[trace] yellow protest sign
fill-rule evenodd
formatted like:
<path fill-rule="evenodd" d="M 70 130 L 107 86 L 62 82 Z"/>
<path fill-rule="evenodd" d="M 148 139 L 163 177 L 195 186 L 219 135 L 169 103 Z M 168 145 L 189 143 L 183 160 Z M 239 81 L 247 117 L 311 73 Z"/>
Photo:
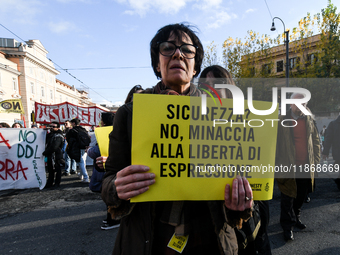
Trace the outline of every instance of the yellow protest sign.
<path fill-rule="evenodd" d="M 94 132 L 95 132 L 95 134 L 99 149 L 100 150 L 101 156 L 108 156 L 109 146 L 109 135 L 112 131 L 113 130 L 113 126 L 109 126 L 105 127 L 97 127 Z"/>
<path fill-rule="evenodd" d="M 10 100 L 5 100 L 0 102 L 0 113 L 10 113 L 8 112 L 19 113 L 24 114 L 25 113 L 22 105 L 21 99 L 8 99 Z"/>
<path fill-rule="evenodd" d="M 203 105 L 201 97 L 195 97 L 160 95 L 135 94 L 133 106 L 132 155 L 132 164 L 147 165 L 156 176 L 156 183 L 150 186 L 148 191 L 131 199 L 132 202 L 155 201 L 200 200 L 224 200 L 224 188 L 227 183 L 231 184 L 233 179 L 238 175 L 245 176 L 250 182 L 255 200 L 268 200 L 272 198 L 278 118 L 278 110 L 274 111 L 272 114 L 263 116 L 254 115 L 248 108 L 247 101 L 245 101 L 245 115 L 233 115 L 233 99 L 222 99 L 222 104 L 217 104 L 211 99 L 207 99 L 206 114 L 202 114 Z M 272 102 L 252 101 L 255 109 L 266 110 L 271 108 Z"/>

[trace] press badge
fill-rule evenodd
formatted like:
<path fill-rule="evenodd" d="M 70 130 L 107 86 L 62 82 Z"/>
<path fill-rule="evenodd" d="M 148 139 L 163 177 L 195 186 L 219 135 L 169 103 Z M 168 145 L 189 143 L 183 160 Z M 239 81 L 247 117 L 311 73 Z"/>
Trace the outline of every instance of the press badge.
<path fill-rule="evenodd" d="M 176 236 L 175 233 L 174 233 L 167 246 L 172 249 L 180 253 L 182 253 L 188 241 L 188 239 L 189 235 L 185 236 Z"/>

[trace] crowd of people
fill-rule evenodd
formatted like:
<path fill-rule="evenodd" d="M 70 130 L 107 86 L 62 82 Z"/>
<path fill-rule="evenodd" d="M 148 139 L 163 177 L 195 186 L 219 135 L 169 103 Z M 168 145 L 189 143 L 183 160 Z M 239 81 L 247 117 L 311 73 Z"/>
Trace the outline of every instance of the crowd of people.
<path fill-rule="evenodd" d="M 223 201 L 174 201 L 131 203 L 131 198 L 148 191 L 150 186 L 158 180 L 155 174 L 149 172 L 149 165 L 131 165 L 133 98 L 134 93 L 191 96 L 198 97 L 207 92 L 202 86 L 207 83 L 210 88 L 222 83 L 236 85 L 227 69 L 217 65 L 209 66 L 200 72 L 204 53 L 202 44 L 192 27 L 185 24 L 171 24 L 158 30 L 150 44 L 151 62 L 154 73 L 160 81 L 152 88 L 143 89 L 140 85 L 134 86 L 128 94 L 124 105 L 120 107 L 116 113 L 101 113 L 101 126 L 115 126 L 109 136 L 109 155 L 102 155 L 97 144 L 89 148 L 90 138 L 86 130 L 77 118 L 65 122 L 65 131 L 60 131 L 60 123 L 52 122 L 49 126 L 46 141 L 46 148 L 43 154 L 47 159 L 48 178 L 45 188 L 59 188 L 62 175 L 67 176 L 77 173 L 77 164 L 79 169 L 79 178 L 90 187 L 91 191 L 100 193 L 107 207 L 107 216 L 100 229 L 106 230 L 119 227 L 114 247 L 113 254 L 178 254 L 178 250 L 170 245 L 170 241 L 176 236 L 182 240 L 181 254 L 271 254 L 271 250 L 267 230 L 269 222 L 269 201 L 254 201 L 251 186 L 246 178 L 238 176 L 233 180 L 232 185 L 225 184 Z M 286 115 L 280 117 L 280 121 L 296 121 L 289 128 L 278 125 L 277 142 L 275 164 L 285 166 L 300 166 L 318 164 L 321 157 L 327 159 L 331 147 L 335 164 L 340 164 L 340 116 L 318 132 L 313 115 L 305 115 L 297 105 L 292 104 Z M 313 171 L 300 173 L 279 173 L 274 177 L 281 193 L 281 207 L 280 222 L 285 242 L 294 240 L 293 231 L 294 227 L 304 230 L 308 226 L 301 221 L 301 209 L 309 193 L 314 191 L 315 177 Z M 91 180 L 86 169 L 86 154 L 93 159 L 93 168 Z M 217 94 L 222 98 L 233 98 L 229 90 L 216 88 Z M 293 93 L 291 99 L 305 98 L 303 94 Z M 192 83 L 193 77 L 199 77 L 198 86 Z M 12 128 L 23 128 L 19 123 L 14 123 Z M 340 176 L 335 181 L 340 191 Z M 10 127 L 5 123 L 0 123 L 0 127 Z M 305 103 L 301 105 L 311 112 Z M 96 126 L 92 126 L 91 131 L 95 130 Z"/>

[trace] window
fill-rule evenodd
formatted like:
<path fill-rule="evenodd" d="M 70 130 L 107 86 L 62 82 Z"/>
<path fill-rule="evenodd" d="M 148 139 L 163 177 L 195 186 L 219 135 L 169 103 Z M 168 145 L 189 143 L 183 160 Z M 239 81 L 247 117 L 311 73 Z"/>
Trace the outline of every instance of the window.
<path fill-rule="evenodd" d="M 16 90 L 14 91 L 18 90 L 17 81 L 15 77 L 12 78 L 13 86 L 13 90 Z"/>
<path fill-rule="evenodd" d="M 290 58 L 289 61 L 289 65 L 290 69 L 292 69 L 297 68 L 300 61 L 300 57 L 293 57 L 295 58 Z"/>
<path fill-rule="evenodd" d="M 35 94 L 35 87 L 33 82 L 31 82 L 31 93 L 34 94 Z"/>
<path fill-rule="evenodd" d="M 54 91 L 50 90 L 50 97 L 52 101 L 53 99 L 53 92 Z"/>
<path fill-rule="evenodd" d="M 250 69 L 249 67 L 249 73 L 251 77 L 255 76 L 255 67 L 251 67 Z"/>
<path fill-rule="evenodd" d="M 317 58 L 315 54 L 313 52 L 312 54 L 308 54 L 307 57 L 306 67 L 307 66 L 314 65 L 314 64 L 317 60 Z"/>
<path fill-rule="evenodd" d="M 45 97 L 44 88 L 45 87 L 41 86 L 41 96 L 44 97 Z"/>
<path fill-rule="evenodd" d="M 265 74 L 270 74 L 271 73 L 271 69 L 269 64 L 266 64 L 262 65 L 262 72 Z"/>
<path fill-rule="evenodd" d="M 277 70 L 275 71 L 280 72 L 284 71 L 283 70 L 283 60 L 279 61 L 277 61 L 276 63 L 277 65 L 277 69 L 276 67 Z"/>

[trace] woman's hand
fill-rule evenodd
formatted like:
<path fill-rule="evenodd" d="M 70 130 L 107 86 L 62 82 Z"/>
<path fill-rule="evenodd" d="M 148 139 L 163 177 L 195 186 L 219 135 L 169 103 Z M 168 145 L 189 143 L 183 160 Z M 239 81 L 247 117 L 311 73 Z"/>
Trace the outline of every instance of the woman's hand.
<path fill-rule="evenodd" d="M 230 192 L 230 185 L 228 184 L 226 185 L 225 190 L 225 206 L 229 209 L 237 211 L 243 211 L 246 209 L 251 208 L 253 200 L 253 195 L 252 190 L 249 183 L 245 177 L 243 177 L 237 176 L 233 181 L 231 195 Z"/>
<path fill-rule="evenodd" d="M 127 200 L 138 195 L 143 193 L 149 189 L 149 185 L 155 184 L 155 173 L 147 173 L 150 169 L 149 167 L 141 165 L 131 165 L 126 167 L 117 173 L 115 183 L 117 194 L 120 199 Z"/>
<path fill-rule="evenodd" d="M 97 166 L 101 169 L 104 169 L 104 165 L 102 165 L 106 162 L 107 158 L 108 157 L 102 156 L 96 158 L 96 162 Z"/>

